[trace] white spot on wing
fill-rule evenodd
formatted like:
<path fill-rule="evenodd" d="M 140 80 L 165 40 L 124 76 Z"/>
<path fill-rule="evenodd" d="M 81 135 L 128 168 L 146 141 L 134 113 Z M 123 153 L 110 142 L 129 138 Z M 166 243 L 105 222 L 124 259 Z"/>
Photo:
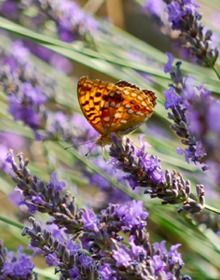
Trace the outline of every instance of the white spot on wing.
<path fill-rule="evenodd" d="M 124 90 L 123 92 L 125 95 L 129 95 L 130 94 L 128 90 Z"/>
<path fill-rule="evenodd" d="M 137 98 L 140 102 L 141 101 L 144 99 L 139 95 L 138 94 Z"/>
<path fill-rule="evenodd" d="M 142 111 L 139 111 L 135 112 L 135 114 L 140 116 L 144 116 L 144 113 L 140 112 Z"/>
<path fill-rule="evenodd" d="M 118 119 L 122 117 L 123 116 L 119 113 L 117 113 L 113 116 L 117 119 Z"/>
<path fill-rule="evenodd" d="M 131 109 L 128 109 L 127 112 L 129 114 L 133 114 L 135 112 Z"/>
<path fill-rule="evenodd" d="M 109 122 L 110 121 L 110 117 L 108 116 L 107 116 L 102 119 L 106 122 Z"/>
<path fill-rule="evenodd" d="M 143 107 L 147 107 L 147 105 L 145 101 L 142 101 L 141 104 Z"/>

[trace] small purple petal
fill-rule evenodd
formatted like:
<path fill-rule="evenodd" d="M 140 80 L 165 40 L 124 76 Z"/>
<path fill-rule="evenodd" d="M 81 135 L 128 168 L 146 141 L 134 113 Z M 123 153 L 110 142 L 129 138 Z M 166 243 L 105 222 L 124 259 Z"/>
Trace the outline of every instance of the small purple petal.
<path fill-rule="evenodd" d="M 169 87 L 171 88 L 165 91 L 164 92 L 165 100 L 166 100 L 164 105 L 165 105 L 166 110 L 170 109 L 171 107 L 171 109 L 179 105 L 182 100 L 182 97 L 177 95 L 174 88 L 173 87 Z"/>
<path fill-rule="evenodd" d="M 87 230 L 91 230 L 97 232 L 98 232 L 97 218 L 95 214 L 92 210 L 87 210 L 82 216 L 82 220 L 84 224 L 84 229 Z"/>
<path fill-rule="evenodd" d="M 113 252 L 112 256 L 116 261 L 116 266 L 118 267 L 122 266 L 127 267 L 131 264 L 130 263 L 132 260 L 130 256 L 123 248 L 119 248 L 118 250 L 113 250 Z"/>
<path fill-rule="evenodd" d="M 174 56 L 170 53 L 167 52 L 166 55 L 168 56 L 168 60 L 167 64 L 165 64 L 164 68 L 164 72 L 167 73 L 172 73 L 173 71 L 173 67 L 172 65 L 174 60 Z"/>

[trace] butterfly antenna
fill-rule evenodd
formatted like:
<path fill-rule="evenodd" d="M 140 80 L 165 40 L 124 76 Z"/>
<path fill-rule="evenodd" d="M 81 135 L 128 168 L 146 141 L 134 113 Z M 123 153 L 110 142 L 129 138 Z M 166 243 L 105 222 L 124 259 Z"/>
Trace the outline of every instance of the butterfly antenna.
<path fill-rule="evenodd" d="M 68 150 L 70 148 L 74 146 L 73 143 L 72 145 L 64 148 L 64 150 Z"/>
<path fill-rule="evenodd" d="M 89 149 L 87 153 L 85 154 L 86 158 L 90 153 L 94 147 L 96 143 L 93 143 L 93 144 Z M 90 143 L 91 143 L 91 142 L 90 141 Z"/>
<path fill-rule="evenodd" d="M 92 143 L 95 144 L 94 141 L 96 140 L 90 140 L 92 141 L 84 142 L 77 144 L 77 146 L 80 146 Z M 69 148 L 74 147 L 74 144 L 73 144 L 69 146 L 64 148 L 64 150 L 68 150 Z M 90 149 L 88 153 L 92 150 Z M 93 149 L 94 144 L 92 147 Z"/>

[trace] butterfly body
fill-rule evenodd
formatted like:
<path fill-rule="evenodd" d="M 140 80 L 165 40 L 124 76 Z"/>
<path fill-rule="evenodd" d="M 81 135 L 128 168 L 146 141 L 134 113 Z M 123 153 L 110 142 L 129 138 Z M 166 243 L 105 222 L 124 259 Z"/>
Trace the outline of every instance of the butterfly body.
<path fill-rule="evenodd" d="M 96 144 L 100 146 L 104 146 L 112 143 L 110 134 L 113 132 L 119 137 L 123 137 L 125 135 L 130 133 L 136 129 L 145 121 L 150 117 L 156 104 L 156 97 L 152 91 L 138 89 L 140 88 L 125 81 L 120 81 L 115 84 L 104 82 L 100 80 L 91 80 L 87 77 L 83 77 L 79 80 L 77 89 L 78 91 L 78 100 L 83 113 L 88 121 L 95 129 L 100 134 L 100 138 L 97 139 Z"/>

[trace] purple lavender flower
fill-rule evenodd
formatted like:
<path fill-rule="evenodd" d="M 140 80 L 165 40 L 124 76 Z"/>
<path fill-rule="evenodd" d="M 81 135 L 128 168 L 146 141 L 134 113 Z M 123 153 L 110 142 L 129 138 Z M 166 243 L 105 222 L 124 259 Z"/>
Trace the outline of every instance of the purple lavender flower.
<path fill-rule="evenodd" d="M 102 280 L 108 279 L 113 280 L 117 280 L 118 278 L 116 277 L 117 273 L 117 272 L 112 269 L 110 264 L 107 263 L 103 264 L 103 265 L 99 267 L 99 274 Z"/>
<path fill-rule="evenodd" d="M 10 104 L 9 111 L 14 117 L 15 120 L 21 120 L 26 124 L 32 128 L 33 130 L 37 130 L 40 124 L 39 112 L 40 112 L 41 105 L 43 104 L 47 101 L 47 97 L 41 92 L 40 88 L 36 87 L 33 87 L 30 83 L 26 82 L 21 85 L 20 90 L 18 94 L 18 96 L 11 96 L 9 99 Z"/>
<path fill-rule="evenodd" d="M 169 70 L 173 84 L 168 90 L 164 91 L 165 99 L 165 108 L 173 111 L 168 113 L 168 117 L 175 123 L 171 127 L 176 133 L 176 134 L 182 138 L 181 142 L 188 146 L 186 149 L 178 148 L 177 153 L 184 155 L 187 162 L 191 161 L 202 166 L 203 170 L 207 170 L 207 161 L 220 162 L 219 158 L 220 150 L 219 141 L 217 140 L 220 136 L 220 130 L 218 122 L 214 121 L 217 117 L 220 109 L 220 102 L 211 96 L 211 92 L 205 89 L 203 85 L 196 87 L 192 78 L 188 77 L 183 77 L 180 69 L 180 65 L 179 63 L 176 71 L 171 69 L 171 64 L 173 59 L 169 54 L 168 58 Z M 166 65 L 164 69 L 168 69 Z"/>
<path fill-rule="evenodd" d="M 12 45 L 11 53 L 4 51 L 1 52 L 0 57 L 1 69 L 0 74 L 0 78 L 4 92 L 9 96 L 9 111 L 13 116 L 15 120 L 21 120 L 33 130 L 37 137 L 39 129 L 45 127 L 47 116 L 45 105 L 52 92 L 54 96 L 55 82 L 40 74 L 28 60 L 29 52 L 19 40 Z"/>
<path fill-rule="evenodd" d="M 30 256 L 29 258 L 26 254 L 22 253 L 22 247 L 20 246 L 17 251 L 17 256 L 12 252 L 8 252 L 6 248 L 3 248 L 3 244 L 4 243 L 0 242 L 0 260 L 1 258 L 0 265 L 0 279 L 36 279 L 31 277 L 35 276 L 33 275 L 33 271 L 34 265 L 30 260 Z"/>
<path fill-rule="evenodd" d="M 57 27 L 57 32 L 60 39 L 66 42 L 71 42 L 75 40 L 80 38 L 85 39 L 87 33 L 93 34 L 94 31 L 101 27 L 99 23 L 91 16 L 83 11 L 76 2 L 74 2 L 67 0 L 61 2 L 58 0 L 51 1 L 47 0 L 42 1 L 34 0 L 30 5 L 35 6 L 36 11 L 38 12 L 32 20 L 32 25 L 38 28 L 42 25 L 43 26 L 47 20 L 53 20 Z M 8 0 L 2 4 L 0 12 L 5 16 L 13 20 L 20 21 L 20 16 L 14 17 L 15 16 L 11 13 L 6 12 L 11 8 L 21 13 L 27 9 L 28 9 L 30 4 L 20 1 L 17 1 L 17 6 L 16 4 L 12 5 L 12 1 Z"/>
<path fill-rule="evenodd" d="M 195 163 L 202 164 L 203 169 L 206 166 L 203 164 L 206 153 L 195 133 L 199 128 L 200 123 L 199 120 L 199 114 L 195 109 L 194 112 L 191 108 L 191 104 L 194 99 L 196 95 L 195 88 L 192 79 L 188 77 L 184 78 L 181 72 L 180 67 L 180 63 L 177 63 L 177 67 L 176 71 L 172 68 L 173 56 L 167 53 L 168 57 L 168 63 L 164 66 L 164 71 L 168 73 L 167 69 L 169 69 L 169 73 L 174 84 L 173 86 L 172 84 L 168 90 L 164 91 L 165 99 L 165 106 L 166 110 L 171 109 L 172 113 L 168 112 L 168 116 L 174 123 L 171 127 L 176 133 L 180 137 L 182 138 L 181 142 L 189 147 L 185 149 L 177 148 L 177 153 L 184 154 L 187 162 L 191 160 Z"/>
<path fill-rule="evenodd" d="M 183 203 L 183 207 L 179 208 L 178 212 L 185 210 L 194 213 L 201 211 L 203 209 L 204 201 L 204 192 L 200 191 L 199 186 L 203 190 L 203 186 L 197 185 L 198 188 L 197 197 L 192 193 L 191 194 L 190 182 L 183 179 L 182 175 L 178 173 L 174 170 L 172 173 L 167 170 L 164 172 L 162 171 L 157 158 L 148 156 L 144 149 L 144 145 L 138 150 L 131 141 L 127 138 L 125 143 L 123 143 L 122 139 L 118 139 L 113 133 L 112 136 L 113 144 L 110 149 L 110 156 L 113 158 L 112 161 L 116 168 L 130 174 L 126 177 L 128 178 L 131 188 L 143 187 L 146 193 L 150 194 L 151 198 L 157 197 L 163 200 L 162 203 L 165 204 L 169 203 L 172 204 Z M 136 160 L 136 155 L 138 155 L 138 160 Z"/>
<path fill-rule="evenodd" d="M 113 258 L 114 258 L 116 262 L 116 266 L 118 267 L 122 266 L 126 268 L 126 267 L 130 266 L 130 264 L 132 260 L 129 254 L 125 249 L 121 248 L 117 249 L 119 250 L 114 250 L 113 253 Z"/>
<path fill-rule="evenodd" d="M 84 229 L 87 230 L 98 231 L 98 223 L 97 218 L 94 212 L 90 210 L 87 210 L 82 216 L 82 220 L 84 224 Z"/>
<path fill-rule="evenodd" d="M 138 202 L 134 201 L 132 201 L 126 204 L 119 204 L 117 208 L 115 210 L 115 214 L 121 222 L 122 224 L 121 226 L 123 230 L 128 231 L 126 230 L 130 230 L 134 227 L 143 228 L 145 225 L 146 227 L 146 222 L 142 222 L 143 220 L 145 221 L 149 214 L 144 210 L 143 206 L 143 202 L 139 201 Z"/>
<path fill-rule="evenodd" d="M 38 45 L 35 43 L 31 41 L 25 40 L 23 40 L 25 46 L 31 53 L 35 55 L 41 59 L 45 62 L 47 62 L 52 66 L 57 69 L 67 74 L 71 72 L 73 70 L 73 66 L 71 62 L 68 59 L 61 55 L 52 51 L 49 49 L 43 46 Z"/>
<path fill-rule="evenodd" d="M 97 279 L 130 279 L 131 277 L 141 279 L 159 277 L 165 275 L 181 280 L 180 271 L 184 265 L 180 254 L 176 251 L 180 244 L 172 246 L 170 251 L 166 250 L 164 241 L 159 244 L 150 244 L 146 227 L 140 227 L 135 222 L 129 231 L 122 228 L 124 222 L 118 220 L 117 213 L 118 205 L 111 205 L 105 209 L 98 215 L 92 214 L 94 219 L 99 222 L 96 227 L 87 227 L 87 219 L 84 219 L 84 227 L 80 235 L 76 231 L 72 231 L 69 237 L 64 230 L 62 236 L 59 236 L 57 229 L 51 230 L 48 228 L 43 229 L 38 222 L 31 218 L 32 228 L 26 227 L 23 231 L 23 235 L 29 235 L 31 238 L 31 247 L 36 253 L 44 256 L 48 264 L 55 266 L 56 271 L 59 271 L 63 277 L 78 277 L 79 280 L 83 275 L 90 279 L 92 275 Z M 146 223 L 146 214 L 140 216 L 140 221 L 142 224 Z M 75 235 L 78 241 L 78 246 L 74 241 L 70 240 L 71 235 Z M 125 242 L 123 237 L 126 234 L 130 243 Z M 130 206 L 134 214 L 136 204 Z M 70 241 L 72 246 L 66 246 Z M 75 248 L 72 252 L 68 248 Z M 121 235 L 122 230 L 124 232 L 123 236 Z M 144 213 L 143 207 L 141 212 Z M 82 217 L 76 218 L 81 220 Z"/>
<path fill-rule="evenodd" d="M 72 219 L 75 211 L 74 206 L 73 199 L 69 197 L 69 194 L 64 192 L 63 187 L 64 189 L 65 183 L 56 181 L 56 176 L 54 173 L 51 177 L 51 179 L 48 184 L 43 181 L 39 180 L 36 176 L 32 176 L 27 168 L 28 162 L 24 161 L 22 155 L 18 155 L 19 163 L 19 168 L 14 160 L 14 156 L 12 152 L 10 152 L 6 160 L 11 166 L 13 173 L 14 171 L 13 178 L 16 183 L 17 183 L 17 187 L 22 191 L 23 197 L 21 195 L 21 201 L 19 201 L 19 205 L 23 205 L 27 206 L 30 212 L 34 213 L 37 211 L 50 214 L 54 218 L 53 223 L 58 225 L 65 220 L 66 228 L 67 232 L 71 230 L 71 226 L 81 228 L 83 224 L 76 224 Z M 81 215 L 84 213 L 75 213 L 77 215 Z"/>
<path fill-rule="evenodd" d="M 12 0 L 8 0 L 3 2 L 2 2 L 0 6 L 0 10 L 2 15 L 9 18 L 9 19 L 16 20 L 18 19 L 18 13 L 19 9 L 16 2 Z"/>
<path fill-rule="evenodd" d="M 205 64 L 209 66 L 213 66 L 217 60 L 219 52 L 217 48 L 213 44 L 211 39 L 212 37 L 212 30 L 205 30 L 203 26 L 200 22 L 202 16 L 198 11 L 199 5 L 193 0 L 184 0 L 178 1 L 174 0 L 170 1 L 164 0 L 167 4 L 168 19 L 172 24 L 172 29 L 180 32 L 179 38 L 181 46 L 187 50 L 189 56 L 196 56 L 199 62 Z"/>
<path fill-rule="evenodd" d="M 124 174 L 121 172 L 116 172 L 114 168 L 111 164 L 106 164 L 106 162 L 100 154 L 100 150 L 95 144 L 96 139 L 98 138 L 98 134 L 91 126 L 83 116 L 77 113 L 69 117 L 62 113 L 58 112 L 50 119 L 52 123 L 48 125 L 49 134 L 44 137 L 47 139 L 63 139 L 67 142 L 72 143 L 74 148 L 81 154 L 86 155 L 88 151 L 92 151 L 90 154 L 90 159 L 92 163 L 100 169 L 104 171 L 109 176 L 116 176 L 118 182 L 122 183 L 126 188 L 126 184 L 124 181 Z M 88 201 L 90 207 L 99 207 L 102 205 L 106 205 L 106 201 L 115 203 L 124 202 L 131 199 L 123 192 L 114 187 L 108 180 L 98 173 L 90 172 L 81 162 L 77 162 L 77 166 L 81 167 L 84 177 L 88 179 L 90 186 L 97 186 L 100 190 L 103 198 L 98 205 L 96 200 Z"/>
<path fill-rule="evenodd" d="M 164 91 L 165 100 L 166 100 L 164 105 L 166 110 L 174 108 L 182 101 L 182 97 L 177 95 L 175 91 L 174 87 L 170 87 L 168 90 Z"/>
<path fill-rule="evenodd" d="M 163 14 L 165 5 L 164 6 L 163 0 L 155 0 L 153 1 L 149 0 L 145 0 L 144 5 L 143 3 L 143 8 L 149 12 L 149 13 L 158 18 L 161 18 Z"/>
<path fill-rule="evenodd" d="M 53 219 L 49 221 L 51 225 L 44 228 L 31 217 L 32 228 L 26 227 L 23 231 L 23 235 L 29 235 L 31 239 L 30 248 L 34 251 L 34 255 L 40 254 L 44 257 L 48 265 L 55 267 L 55 271 L 60 273 L 63 278 L 74 277 L 80 278 L 83 274 L 87 279 L 91 279 L 92 274 L 97 280 L 101 276 L 104 280 L 105 274 L 109 278 L 121 279 L 127 277 L 134 277 L 142 279 L 142 275 L 146 275 L 150 277 L 160 276 L 166 274 L 180 280 L 180 271 L 183 265 L 181 257 L 177 251 L 178 246 L 172 247 L 170 252 L 159 246 L 152 247 L 148 239 L 148 234 L 146 230 L 146 221 L 148 214 L 143 207 L 143 203 L 134 201 L 119 205 L 110 205 L 104 209 L 97 215 L 91 210 L 77 209 L 73 201 L 67 202 L 68 194 L 62 193 L 64 184 L 56 180 L 56 175 L 51 176 L 50 184 L 47 184 L 35 176 L 31 175 L 27 168 L 28 162 L 24 162 L 20 154 L 18 157 L 19 161 L 19 167 L 16 163 L 11 153 L 7 159 L 10 164 L 14 173 L 13 178 L 17 184 L 17 187 L 23 191 L 24 198 L 40 212 L 49 214 Z M 201 186 L 197 188 L 201 195 L 203 190 Z M 124 235 L 127 235 L 128 244 L 124 240 Z M 148 262 L 145 261 L 148 255 Z M 172 184 L 171 177 L 169 183 Z M 75 241 L 72 240 L 73 235 Z M 160 263 L 164 264 L 159 266 Z"/>
<path fill-rule="evenodd" d="M 126 142 L 126 148 L 124 156 L 129 158 L 128 159 L 127 163 L 124 162 L 122 157 L 120 161 L 118 160 L 121 154 L 123 148 L 121 140 L 117 139 L 113 133 L 112 138 L 115 144 L 110 149 L 110 155 L 113 159 L 111 161 L 115 168 L 130 173 L 126 178 L 129 182 L 130 186 L 134 189 L 139 186 L 145 185 L 145 186 L 153 184 L 159 184 L 164 182 L 164 176 L 159 165 L 158 159 L 154 156 L 149 156 L 145 151 L 145 144 L 141 142 L 141 147 L 139 150 L 133 146 L 127 137 Z M 134 166 L 137 166 L 135 171 Z"/>

